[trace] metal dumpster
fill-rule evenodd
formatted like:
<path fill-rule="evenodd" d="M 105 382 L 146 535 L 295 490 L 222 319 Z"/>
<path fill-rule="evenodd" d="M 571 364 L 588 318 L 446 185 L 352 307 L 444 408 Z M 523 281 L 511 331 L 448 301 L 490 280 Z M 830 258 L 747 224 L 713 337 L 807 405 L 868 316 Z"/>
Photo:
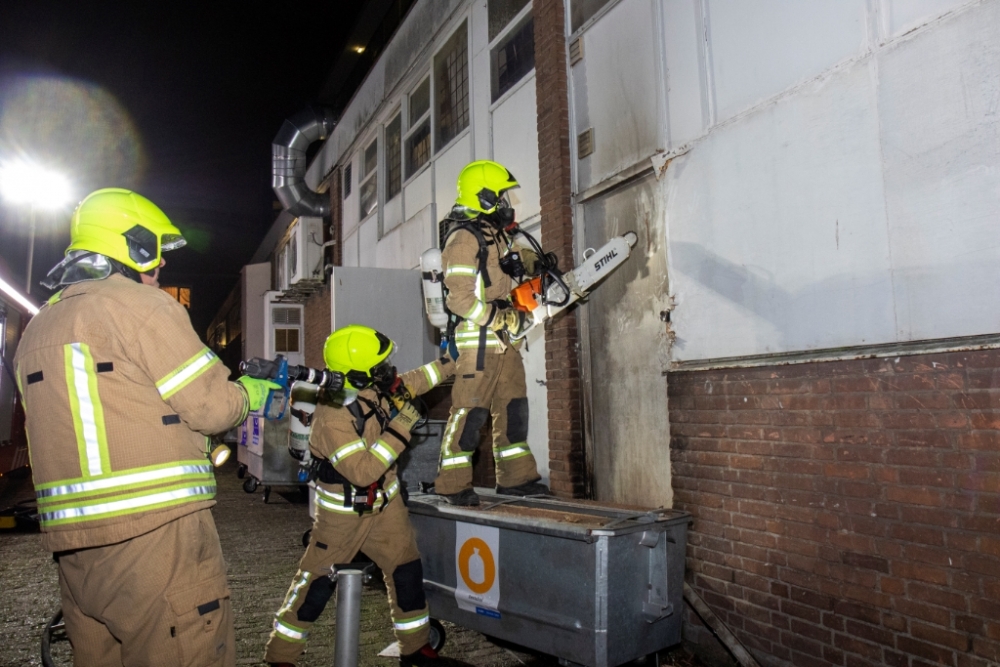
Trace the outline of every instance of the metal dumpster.
<path fill-rule="evenodd" d="M 642 511 L 617 508 L 590 502 L 483 495 L 479 508 L 460 508 L 441 503 L 436 496 L 412 495 L 409 510 L 423 560 L 425 587 L 432 616 L 571 662 L 590 667 L 614 667 L 681 642 L 684 560 L 689 514 L 672 510 Z"/>

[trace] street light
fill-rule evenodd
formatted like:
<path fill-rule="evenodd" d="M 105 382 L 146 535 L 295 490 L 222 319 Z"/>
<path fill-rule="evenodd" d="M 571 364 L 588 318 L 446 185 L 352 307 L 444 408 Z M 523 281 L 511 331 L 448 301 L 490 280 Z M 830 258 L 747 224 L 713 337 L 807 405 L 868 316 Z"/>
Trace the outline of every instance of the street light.
<path fill-rule="evenodd" d="M 19 160 L 7 162 L 0 166 L 0 193 L 6 199 L 14 203 L 29 204 L 29 212 L 30 228 L 27 267 L 26 293 L 30 295 L 32 279 L 32 271 L 35 231 L 35 208 L 50 209 L 58 208 L 70 200 L 71 194 L 69 181 L 61 174 L 47 169 L 31 161 Z"/>

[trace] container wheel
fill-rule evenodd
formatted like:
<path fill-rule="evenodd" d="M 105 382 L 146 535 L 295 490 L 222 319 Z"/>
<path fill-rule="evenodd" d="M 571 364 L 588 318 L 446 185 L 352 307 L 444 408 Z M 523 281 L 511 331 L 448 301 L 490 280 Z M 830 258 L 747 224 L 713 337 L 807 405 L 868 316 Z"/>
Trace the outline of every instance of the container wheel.
<path fill-rule="evenodd" d="M 255 492 L 258 486 L 258 480 L 252 476 L 245 479 L 243 485 L 243 489 L 246 493 L 251 494 Z"/>
<path fill-rule="evenodd" d="M 271 494 L 271 488 L 270 486 L 266 486 L 264 487 L 263 496 L 263 501 L 265 504 L 269 502 L 269 498 Z"/>
<path fill-rule="evenodd" d="M 302 544 L 303 548 L 307 548 L 309 544 L 311 536 L 311 529 L 308 529 L 303 533 L 302 538 Z"/>
<path fill-rule="evenodd" d="M 247 470 L 247 466 L 243 464 L 239 464 L 237 470 L 237 477 L 242 480 L 246 476 Z"/>
<path fill-rule="evenodd" d="M 432 649 L 439 651 L 444 647 L 446 640 L 446 632 L 441 622 L 431 617 L 430 624 L 428 642 Z"/>

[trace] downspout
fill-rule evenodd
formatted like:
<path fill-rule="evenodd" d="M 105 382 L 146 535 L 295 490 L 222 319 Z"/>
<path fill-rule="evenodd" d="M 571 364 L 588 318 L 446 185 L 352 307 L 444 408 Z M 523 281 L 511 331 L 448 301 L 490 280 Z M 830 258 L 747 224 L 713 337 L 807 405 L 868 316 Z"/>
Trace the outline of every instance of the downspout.
<path fill-rule="evenodd" d="M 307 165 L 306 151 L 312 143 L 326 139 L 332 131 L 336 123 L 330 110 L 309 107 L 285 121 L 272 143 L 272 185 L 275 193 L 285 210 L 295 217 L 306 216 L 327 217 L 330 213 L 329 196 L 314 191 L 304 182 Z"/>

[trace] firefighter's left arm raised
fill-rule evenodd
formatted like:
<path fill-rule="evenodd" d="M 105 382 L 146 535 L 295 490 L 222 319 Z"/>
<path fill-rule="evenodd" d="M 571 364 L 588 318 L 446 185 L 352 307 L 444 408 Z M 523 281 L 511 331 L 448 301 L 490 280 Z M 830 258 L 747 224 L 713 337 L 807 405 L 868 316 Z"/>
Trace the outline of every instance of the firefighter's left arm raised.
<path fill-rule="evenodd" d="M 324 406 L 318 406 L 310 438 L 310 448 L 314 454 L 328 459 L 341 475 L 357 486 L 367 486 L 378 480 L 393 464 L 408 444 L 410 437 L 409 428 L 397 415 L 371 443 L 354 430 L 353 419 L 347 409 Z"/>
<path fill-rule="evenodd" d="M 225 432 L 246 418 L 248 407 L 247 393 L 240 386 L 228 381 L 229 371 L 220 360 L 198 337 L 192 327 L 186 309 L 164 293 L 149 314 L 148 320 L 135 337 L 133 358 L 154 382 L 161 397 L 190 429 L 208 435 Z"/>
<path fill-rule="evenodd" d="M 455 364 L 449 356 L 445 355 L 429 363 L 400 375 L 400 378 L 412 396 L 419 396 L 429 391 L 444 381 L 454 376 L 455 372 Z"/>

